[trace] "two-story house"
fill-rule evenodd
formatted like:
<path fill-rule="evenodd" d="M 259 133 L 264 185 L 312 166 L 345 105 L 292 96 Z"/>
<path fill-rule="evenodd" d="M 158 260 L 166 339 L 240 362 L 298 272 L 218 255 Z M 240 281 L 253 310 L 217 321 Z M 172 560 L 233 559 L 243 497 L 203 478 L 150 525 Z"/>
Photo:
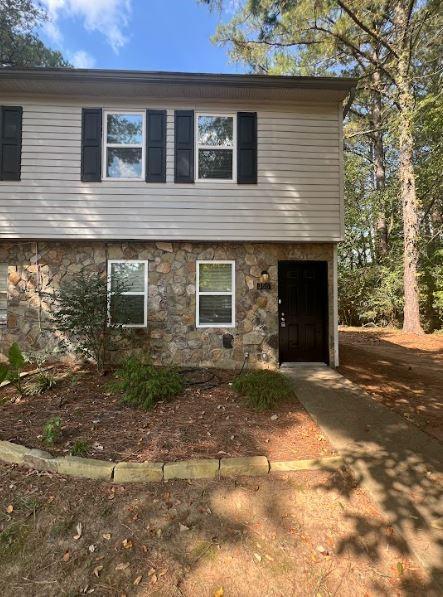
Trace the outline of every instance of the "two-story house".
<path fill-rule="evenodd" d="M 243 363 L 246 353 L 252 365 L 260 366 L 299 361 L 338 363 L 336 245 L 343 237 L 343 180 L 342 131 L 343 103 L 356 83 L 352 79 L 53 69 L 1 70 L 0 75 L 0 346 L 4 352 L 15 339 L 24 348 L 48 346 L 54 338 L 50 317 L 54 295 L 62 283 L 80 270 L 107 272 L 111 283 L 123 277 L 132 281 L 125 300 L 125 326 L 133 328 L 132 343 L 162 363 L 232 367 Z M 112 315 L 118 320 L 118 305 Z"/>

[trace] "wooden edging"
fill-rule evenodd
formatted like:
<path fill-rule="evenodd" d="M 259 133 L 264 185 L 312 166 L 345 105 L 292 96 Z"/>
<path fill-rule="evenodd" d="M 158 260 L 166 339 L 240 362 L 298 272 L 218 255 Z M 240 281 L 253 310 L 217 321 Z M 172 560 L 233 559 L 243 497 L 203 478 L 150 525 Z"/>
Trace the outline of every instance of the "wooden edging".
<path fill-rule="evenodd" d="M 263 476 L 273 472 L 286 472 L 306 470 L 333 470 L 342 466 L 344 462 L 341 456 L 335 456 L 311 459 L 280 461 L 270 461 L 264 456 L 212 459 L 194 459 L 169 463 L 137 462 L 113 462 L 72 456 L 54 457 L 48 452 L 37 449 L 32 449 L 6 441 L 0 441 L 0 460 L 6 463 L 23 465 L 41 471 L 48 471 L 74 477 L 111 481 L 115 483 L 148 482 L 158 482 L 176 479 L 216 479 L 241 476 Z"/>

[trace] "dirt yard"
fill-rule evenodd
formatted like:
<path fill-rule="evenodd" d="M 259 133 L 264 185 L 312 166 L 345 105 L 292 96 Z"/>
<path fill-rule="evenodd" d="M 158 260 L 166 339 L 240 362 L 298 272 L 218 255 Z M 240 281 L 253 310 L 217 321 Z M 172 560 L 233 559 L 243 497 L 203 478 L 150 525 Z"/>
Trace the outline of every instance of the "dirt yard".
<path fill-rule="evenodd" d="M 443 441 L 443 335 L 436 334 L 421 336 L 403 333 L 398 329 L 340 328 L 340 373 L 361 386 L 376 400 L 393 409 L 426 432 Z"/>
<path fill-rule="evenodd" d="M 121 596 L 138 595 L 210 597 L 307 596 L 437 595 L 420 570 L 410 559 L 406 547 L 381 517 L 363 492 L 342 472 L 333 473 L 308 472 L 262 478 L 215 482 L 173 482 L 140 486 L 114 486 L 110 484 L 77 480 L 0 465 L 0 594 L 5 597 L 44 597 L 87 594 Z"/>
<path fill-rule="evenodd" d="M 194 457 L 208 457 L 265 455 L 272 459 L 308 458 L 334 454 L 333 450 L 316 425 L 295 397 L 279 404 L 272 411 L 258 412 L 245 406 L 243 399 L 232 390 L 229 384 L 234 375 L 232 371 L 197 370 L 186 375 L 185 380 L 189 384 L 181 395 L 167 402 L 161 402 L 148 412 L 122 404 L 119 396 L 109 392 L 110 376 L 100 377 L 91 369 L 82 369 L 66 377 L 51 390 L 40 396 L 20 398 L 11 387 L 0 392 L 0 439 L 48 450 L 55 454 L 68 454 L 76 441 L 87 442 L 89 457 L 104 459 L 141 461 L 145 460 L 167 462 Z M 48 447 L 43 443 L 42 432 L 44 424 L 52 417 L 61 417 L 62 433 L 60 441 Z M 57 375 L 66 374 L 66 370 L 59 370 Z"/>

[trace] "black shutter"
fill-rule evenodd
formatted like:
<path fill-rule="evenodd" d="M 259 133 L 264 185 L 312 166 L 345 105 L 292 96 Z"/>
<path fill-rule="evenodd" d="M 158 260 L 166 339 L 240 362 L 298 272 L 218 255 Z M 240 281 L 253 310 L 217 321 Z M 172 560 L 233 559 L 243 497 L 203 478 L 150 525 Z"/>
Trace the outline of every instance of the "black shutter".
<path fill-rule="evenodd" d="M 147 131 L 146 138 L 146 182 L 166 182 L 166 110 L 147 110 L 146 117 L 146 127 Z"/>
<path fill-rule="evenodd" d="M 0 180 L 20 180 L 21 172 L 21 156 L 22 134 L 22 107 L 12 106 L 4 106 L 0 108 Z"/>
<path fill-rule="evenodd" d="M 240 184 L 257 184 L 257 114 L 254 112 L 237 112 L 237 182 Z"/>
<path fill-rule="evenodd" d="M 81 159 L 81 180 L 87 182 L 101 182 L 102 130 L 102 108 L 86 108 L 82 110 L 82 136 Z"/>
<path fill-rule="evenodd" d="M 175 183 L 194 183 L 194 111 L 190 110 L 177 110 L 175 113 Z"/>

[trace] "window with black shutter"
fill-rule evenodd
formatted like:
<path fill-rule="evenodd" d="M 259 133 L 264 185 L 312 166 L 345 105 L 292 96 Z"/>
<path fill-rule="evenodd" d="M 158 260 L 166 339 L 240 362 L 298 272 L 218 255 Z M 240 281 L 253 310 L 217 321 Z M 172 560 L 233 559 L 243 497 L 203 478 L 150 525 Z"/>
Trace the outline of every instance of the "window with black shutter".
<path fill-rule="evenodd" d="M 166 110 L 147 110 L 146 115 L 147 128 L 146 135 L 146 182 L 166 182 L 166 135 L 167 117 Z"/>
<path fill-rule="evenodd" d="M 87 182 L 100 182 L 102 175 L 102 162 L 101 158 L 102 154 L 102 108 L 86 108 L 82 110 L 82 136 L 81 159 L 81 180 Z"/>
<path fill-rule="evenodd" d="M 20 180 L 21 174 L 21 157 L 22 135 L 22 107 L 14 106 L 4 106 L 0 108 L 0 180 Z"/>
<path fill-rule="evenodd" d="M 175 183 L 194 183 L 194 111 L 190 110 L 177 110 L 175 113 Z"/>
<path fill-rule="evenodd" d="M 240 184 L 257 184 L 257 114 L 254 112 L 237 112 L 237 182 Z"/>

